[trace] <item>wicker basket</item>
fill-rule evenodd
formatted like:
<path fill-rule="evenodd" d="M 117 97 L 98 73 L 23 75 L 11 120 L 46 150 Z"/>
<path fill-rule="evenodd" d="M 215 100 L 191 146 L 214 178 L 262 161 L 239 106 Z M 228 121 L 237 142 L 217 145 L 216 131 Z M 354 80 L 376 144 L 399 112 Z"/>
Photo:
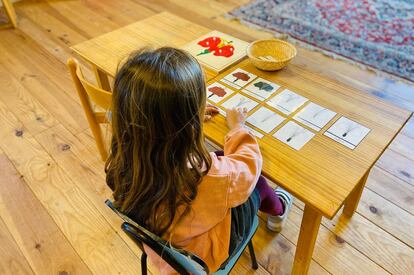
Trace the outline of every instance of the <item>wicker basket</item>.
<path fill-rule="evenodd" d="M 247 54 L 253 64 L 259 69 L 267 71 L 272 71 L 279 70 L 286 66 L 295 56 L 297 52 L 295 47 L 291 44 L 285 41 L 276 39 L 269 40 L 259 40 L 255 41 L 248 46 L 247 50 Z"/>

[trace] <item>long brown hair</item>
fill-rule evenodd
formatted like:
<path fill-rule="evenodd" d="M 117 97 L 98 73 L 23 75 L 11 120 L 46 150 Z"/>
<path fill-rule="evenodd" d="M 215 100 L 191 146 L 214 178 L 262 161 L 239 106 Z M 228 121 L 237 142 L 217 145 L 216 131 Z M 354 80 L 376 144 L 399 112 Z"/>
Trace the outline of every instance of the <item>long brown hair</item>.
<path fill-rule="evenodd" d="M 197 187 L 201 179 L 211 166 L 211 158 L 205 146 L 202 128 L 204 116 L 206 97 L 204 76 L 198 62 L 191 56 L 183 51 L 173 48 L 165 47 L 154 50 L 144 49 L 132 54 L 116 74 L 114 85 L 112 115 L 113 134 L 110 155 L 106 163 L 107 183 L 114 191 L 115 206 L 139 223 L 156 234 L 163 235 L 173 223 L 178 208 L 182 205 L 184 210 L 178 219 L 188 213 L 192 202 L 197 194 Z"/>

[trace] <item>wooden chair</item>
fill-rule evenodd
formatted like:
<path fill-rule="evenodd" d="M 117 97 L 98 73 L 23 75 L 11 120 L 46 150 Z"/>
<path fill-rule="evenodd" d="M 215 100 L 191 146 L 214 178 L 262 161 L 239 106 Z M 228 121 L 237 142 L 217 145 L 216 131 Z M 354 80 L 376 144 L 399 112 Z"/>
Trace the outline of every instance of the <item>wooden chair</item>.
<path fill-rule="evenodd" d="M 111 107 L 112 97 L 112 93 L 101 89 L 90 83 L 84 78 L 78 62 L 76 59 L 71 58 L 67 60 L 67 64 L 80 99 L 83 108 L 90 127 L 93 134 L 100 154 L 103 161 L 107 159 L 108 155 L 100 126 L 99 124 L 108 123 L 107 114 Z M 92 106 L 92 102 L 103 109 L 108 112 L 94 112 Z"/>
<path fill-rule="evenodd" d="M 9 23 L 9 24 L 2 26 L 2 28 L 11 26 L 14 28 L 18 27 L 17 26 L 17 17 L 13 6 L 10 0 L 1 0 L 7 16 L 8 16 L 10 22 Z"/>
<path fill-rule="evenodd" d="M 197 256 L 185 250 L 173 247 L 165 241 L 127 217 L 115 208 L 110 200 L 106 200 L 105 203 L 124 220 L 124 222 L 121 227 L 126 234 L 136 243 L 143 253 L 141 257 L 141 275 L 147 275 L 147 255 L 143 247 L 143 243 L 148 246 L 180 274 L 187 275 L 202 275 L 209 274 L 209 270 L 206 264 Z M 211 274 L 222 275 L 229 274 L 237 262 L 247 245 L 248 247 L 252 262 L 252 268 L 256 270 L 258 266 L 252 242 L 251 240 L 255 233 L 258 227 L 258 218 L 256 215 L 249 235 L 235 255 L 230 258 L 224 268 Z"/>

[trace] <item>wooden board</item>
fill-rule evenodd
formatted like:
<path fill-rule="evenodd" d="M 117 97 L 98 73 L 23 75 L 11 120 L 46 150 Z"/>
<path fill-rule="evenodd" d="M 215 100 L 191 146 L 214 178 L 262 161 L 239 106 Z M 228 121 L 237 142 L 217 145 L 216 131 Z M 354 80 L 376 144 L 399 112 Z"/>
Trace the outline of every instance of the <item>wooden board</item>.
<path fill-rule="evenodd" d="M 62 274 L 65 272 L 68 274 L 92 274 L 91 272 L 76 252 L 50 216 L 47 210 L 40 202 L 27 185 L 24 176 L 17 172 L 11 163 L 4 154 L 0 150 L 0 174 L 2 175 L 0 179 L 0 214 L 4 223 L 10 231 L 21 252 L 35 274 Z M 15 260 L 23 268 L 26 261 Z M 0 272 L 2 274 L 17 274 L 13 272 Z M 5 241 L 1 240 L 1 246 L 4 247 Z"/>
<path fill-rule="evenodd" d="M 381 157 L 377 162 L 377 166 L 390 173 L 394 175 L 400 179 L 414 186 L 414 161 L 401 155 L 397 153 L 392 150 L 387 150 Z"/>
<path fill-rule="evenodd" d="M 100 36 L 73 46 L 71 48 L 82 57 L 109 75 L 114 76 L 120 63 L 127 58 L 130 53 L 145 46 L 159 47 L 162 46 L 170 46 L 179 47 L 211 31 L 204 27 L 193 24 L 186 20 L 168 13 L 162 13 L 151 17 L 117 30 Z M 207 79 L 211 79 L 215 73 L 205 70 Z M 160 29 L 156 26 L 164 26 Z"/>
<path fill-rule="evenodd" d="M 1 31 L 0 48 L 2 54 L 7 48 L 6 55 L 0 54 L 0 62 L 17 81 L 23 78 L 20 84 L 25 89 L 24 98 L 11 98 L 12 90 L 8 90 L 11 101 L 4 102 L 8 109 L 22 122 L 21 129 L 37 134 L 48 126 L 33 120 L 35 113 L 27 114 L 23 111 L 34 106 L 28 103 L 28 107 L 22 106 L 30 97 L 36 101 L 61 124 L 77 136 L 82 142 L 79 152 L 85 155 L 84 146 L 91 149 L 86 158 L 73 164 L 94 171 L 86 174 L 104 178 L 103 165 L 100 161 L 92 137 L 87 138 L 87 125 L 82 113 L 65 106 L 70 111 L 66 112 L 57 104 L 56 98 L 71 98 L 78 102 L 65 67 L 66 58 L 73 55 L 68 45 L 72 45 L 135 22 L 144 18 L 165 10 L 210 29 L 217 29 L 248 41 L 264 38 L 271 38 L 272 34 L 249 28 L 236 21 L 231 21 L 223 17 L 222 13 L 245 3 L 250 0 L 198 1 L 196 6 L 187 0 L 155 1 L 135 0 L 115 1 L 111 0 L 65 1 L 48 1 L 26 0 L 15 3 L 19 16 L 19 29 Z M 404 108 L 414 110 L 414 86 L 398 82 L 338 60 L 334 60 L 319 53 L 298 47 L 298 55 L 291 63 L 316 74 L 353 87 L 365 93 L 370 94 Z M 381 265 L 383 260 L 377 253 L 382 245 L 355 253 L 355 243 L 361 242 L 359 238 L 347 238 L 353 236 L 371 234 L 365 232 L 366 226 L 356 226 L 352 235 L 341 235 L 339 239 L 330 231 L 320 230 L 318 249 L 322 245 L 325 257 L 315 256 L 310 268 L 311 274 L 324 274 L 324 270 L 337 274 L 344 274 L 348 270 L 354 270 L 357 274 L 359 266 L 371 273 L 379 272 L 374 268 L 367 268 L 366 258 Z M 381 164 L 381 168 L 374 168 L 367 183 L 367 187 L 391 203 L 413 214 L 413 186 L 406 182 L 400 171 L 408 171 L 412 162 L 405 162 L 395 167 L 392 156 Z M 262 267 L 269 269 L 269 273 L 273 274 L 287 270 L 286 265 L 291 256 L 285 256 L 284 244 L 288 245 L 292 251 L 298 234 L 291 234 L 290 228 L 297 230 L 300 224 L 300 214 L 296 225 L 287 225 L 280 236 L 286 239 L 281 245 L 268 240 L 281 239 L 266 231 L 261 222 L 262 231 L 266 233 L 265 241 L 260 241 L 261 236 L 257 235 L 254 240 L 258 239 L 264 246 L 256 245 L 256 251 L 262 251 L 264 259 Z M 34 257 L 24 252 L 35 246 L 35 242 L 28 242 L 27 247 L 16 238 L 16 243 L 29 262 L 39 261 L 38 266 L 42 266 L 44 262 L 60 264 L 60 257 L 54 258 L 51 251 L 50 260 L 35 258 L 40 255 L 47 258 L 49 254 L 39 253 L 37 249 L 32 249 Z M 387 239 L 391 234 L 381 229 L 381 216 L 372 214 L 361 219 L 367 219 L 369 231 L 384 233 Z M 401 143 L 392 147 L 398 162 L 403 155 L 409 159 L 407 143 L 401 137 Z M 38 216 L 34 215 L 30 228 L 36 232 L 41 232 L 44 223 L 51 219 L 50 209 L 38 204 L 45 209 L 48 219 L 37 222 Z M 238 269 L 234 270 L 234 274 L 262 274 L 261 270 L 255 273 L 249 267 L 249 257 L 246 252 L 240 261 L 247 264 Z M 402 131 L 405 136 L 414 138 L 414 121 L 412 117 Z M 16 206 L 25 200 L 38 200 L 29 189 L 32 197 L 20 196 L 12 200 Z M 386 253 L 399 253 L 398 246 L 391 246 Z M 19 224 L 14 219 L 12 223 L 5 223 L 9 231 L 14 232 L 13 223 Z M 342 259 L 346 262 L 336 266 L 337 258 Z M 84 72 L 93 78 L 91 71 L 84 67 Z M 19 153 L 11 155 L 18 160 Z M 136 264 L 130 264 L 129 268 L 136 268 Z M 317 269 L 313 272 L 312 266 L 322 267 Z M 101 24 L 105 24 L 105 28 L 96 27 Z M 36 75 L 38 79 L 32 79 L 30 75 Z M 36 274 L 48 274 L 42 270 Z M 362 203 L 367 202 L 363 194 Z M 75 184 L 73 180 L 64 183 Z M 20 96 L 21 89 L 16 86 Z M 76 126 L 83 123 L 84 128 Z M 68 97 L 60 95 L 65 92 Z M 109 20 L 115 24 L 107 24 Z M 76 9 L 75 13 L 69 9 Z M 400 233 L 392 231 L 394 235 Z M 14 212 L 9 215 L 13 218 Z M 397 242 L 403 242 L 397 238 Z"/>
<path fill-rule="evenodd" d="M 369 177 L 367 184 L 367 188 L 375 192 L 385 198 L 389 201 L 403 209 L 413 215 L 414 215 L 414 186 L 413 186 L 384 170 L 375 166 L 372 170 Z"/>
<path fill-rule="evenodd" d="M 370 255 L 370 259 L 392 274 L 410 274 L 413 269 L 414 271 L 414 250 L 383 230 L 378 228 L 372 223 L 365 219 L 361 215 L 357 214 L 352 217 L 352 220 L 342 217 L 337 217 L 333 220 L 324 219 L 323 224 L 329 228 L 342 239 L 347 240 L 361 253 Z"/>
<path fill-rule="evenodd" d="M 26 128 L 33 133 L 37 133 L 49 128 L 57 124 L 57 120 L 36 100 L 26 88 L 22 86 L 18 80 L 13 77 L 3 65 L 0 64 L 0 85 L 2 88 L 1 96 L 0 100 L 12 109 L 13 109 L 15 114 L 22 122 Z"/>
<path fill-rule="evenodd" d="M 28 275 L 30 274 L 34 274 L 25 258 L 21 253 L 18 247 L 3 221 L 0 218 L 0 243 L 2 244 L 0 248 L 0 274 L 13 274 L 20 275 L 24 274 Z"/>
<path fill-rule="evenodd" d="M 76 186 L 68 176 L 43 149 L 39 143 L 26 131 L 19 132 L 16 136 L 16 129 L 21 129 L 21 124 L 7 108 L 4 104 L 0 103 L 0 137 L 2 141 L 0 146 L 19 172 L 25 177 L 26 181 L 43 206 L 47 209 L 50 215 L 91 271 L 99 274 L 108 273 L 137 274 L 139 266 L 127 266 L 132 262 L 137 262 L 138 258 L 127 248 L 123 240 L 112 229 L 90 201 Z"/>
<path fill-rule="evenodd" d="M 278 141 L 271 136 L 266 136 L 259 141 L 264 159 L 263 173 L 271 179 L 275 181 L 306 203 L 310 204 L 320 211 L 327 217 L 332 218 L 342 205 L 344 201 L 362 177 L 372 166 L 409 118 L 411 113 L 383 102 L 373 97 L 312 74 L 295 66 L 291 66 L 279 72 L 272 73 L 258 70 L 247 60 L 237 66 L 258 76 L 298 93 L 314 102 L 356 121 L 372 130 L 356 149 L 351 150 L 332 140 L 322 135 L 323 131 L 327 129 L 339 116 L 339 115 L 326 126 L 300 151 L 296 151 Z M 206 136 L 222 146 L 227 130 L 224 117 L 220 116 L 215 118 L 205 126 Z M 232 68 L 214 78 L 211 82 L 219 80 L 235 68 Z M 260 107 L 256 107 L 253 112 Z"/>

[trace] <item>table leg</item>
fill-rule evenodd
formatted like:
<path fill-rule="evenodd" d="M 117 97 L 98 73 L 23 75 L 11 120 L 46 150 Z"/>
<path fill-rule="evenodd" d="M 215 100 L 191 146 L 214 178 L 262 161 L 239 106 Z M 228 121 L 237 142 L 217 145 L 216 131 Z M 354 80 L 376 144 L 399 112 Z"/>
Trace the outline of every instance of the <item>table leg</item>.
<path fill-rule="evenodd" d="M 93 66 L 94 71 L 98 86 L 102 89 L 107 91 L 111 91 L 111 89 L 108 76 L 107 75 L 107 74 L 95 66 Z"/>
<path fill-rule="evenodd" d="M 317 237 L 322 216 L 320 212 L 305 204 L 305 207 L 298 240 L 296 250 L 294 261 L 293 265 L 292 274 L 307 274 L 311 261 L 316 240 Z"/>
<path fill-rule="evenodd" d="M 16 14 L 14 8 L 12 4 L 9 0 L 2 0 L 3 5 L 6 13 L 9 19 L 10 23 L 13 28 L 16 28 L 17 24 L 17 19 Z"/>
<path fill-rule="evenodd" d="M 352 217 L 357 208 L 363 191 L 370 172 L 370 170 L 366 172 L 366 173 L 355 188 L 350 194 L 346 200 L 344 206 L 343 210 L 343 214 L 348 217 Z"/>

